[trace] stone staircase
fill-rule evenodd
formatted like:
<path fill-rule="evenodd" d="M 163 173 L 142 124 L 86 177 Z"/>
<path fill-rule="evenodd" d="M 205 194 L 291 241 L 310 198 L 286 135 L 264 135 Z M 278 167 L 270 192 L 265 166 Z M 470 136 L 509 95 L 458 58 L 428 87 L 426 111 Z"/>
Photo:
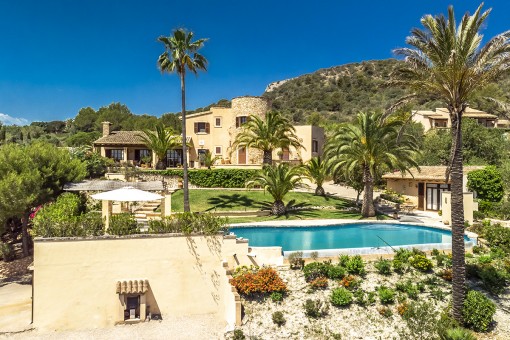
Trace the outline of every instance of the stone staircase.
<path fill-rule="evenodd" d="M 134 215 L 138 225 L 139 225 L 141 231 L 143 232 L 148 230 L 148 223 L 149 219 L 155 219 L 151 216 L 150 218 L 148 215 L 153 215 L 156 209 L 161 205 L 161 201 L 160 200 L 156 200 L 154 201 L 150 201 L 144 202 L 142 206 L 135 210 Z"/>

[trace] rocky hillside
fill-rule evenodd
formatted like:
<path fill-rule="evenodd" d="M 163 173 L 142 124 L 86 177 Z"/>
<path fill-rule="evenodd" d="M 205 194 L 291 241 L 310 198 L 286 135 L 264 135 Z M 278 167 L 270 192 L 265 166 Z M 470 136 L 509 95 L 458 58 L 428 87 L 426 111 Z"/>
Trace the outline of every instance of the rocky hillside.
<path fill-rule="evenodd" d="M 318 119 L 324 122 L 339 122 L 349 120 L 356 112 L 363 111 L 383 110 L 392 104 L 399 98 L 407 93 L 407 89 L 387 86 L 387 82 L 392 71 L 401 62 L 394 59 L 366 61 L 359 63 L 353 63 L 320 70 L 294 78 L 270 83 L 263 95 L 272 99 L 274 109 L 282 111 L 289 115 L 297 123 L 317 123 Z M 489 95 L 508 100 L 510 95 L 510 74 L 504 79 L 477 96 L 478 98 Z M 489 104 L 479 99 L 475 99 L 471 106 L 484 110 L 494 110 Z M 442 106 L 440 102 L 429 102 L 425 101 L 416 104 L 416 108 L 433 108 Z"/>

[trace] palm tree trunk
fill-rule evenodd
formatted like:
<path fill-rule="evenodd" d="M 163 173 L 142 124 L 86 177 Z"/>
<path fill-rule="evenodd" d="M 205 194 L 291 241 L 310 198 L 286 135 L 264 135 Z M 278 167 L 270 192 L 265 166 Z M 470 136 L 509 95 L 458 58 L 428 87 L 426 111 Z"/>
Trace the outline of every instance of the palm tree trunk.
<path fill-rule="evenodd" d="M 286 210 L 283 201 L 279 200 L 278 200 L 274 202 L 271 209 L 271 212 L 273 215 L 280 216 L 284 214 L 285 214 Z"/>
<path fill-rule="evenodd" d="M 315 195 L 320 196 L 324 196 L 325 194 L 325 192 L 323 187 L 318 185 L 315 190 Z"/>
<path fill-rule="evenodd" d="M 272 150 L 264 150 L 263 153 L 263 164 L 266 164 L 271 165 L 272 163 Z"/>
<path fill-rule="evenodd" d="M 452 310 L 454 319 L 462 325 L 462 312 L 465 295 L 465 255 L 464 232 L 463 188 L 462 138 L 461 121 L 463 111 L 462 109 L 451 114 L 452 122 L 452 129 L 451 129 L 453 141 L 452 146 L 452 159 L 450 171 L 451 185 L 451 214 L 452 236 L 452 270 L 453 278 L 452 282 L 453 298 L 453 306 Z"/>
<path fill-rule="evenodd" d="M 362 207 L 362 217 L 371 217 L 375 216 L 375 210 L 373 200 L 373 178 L 367 165 L 365 165 L 364 168 L 364 175 L 363 173 L 364 179 L 364 193 Z"/>
<path fill-rule="evenodd" d="M 182 126 L 182 134 L 183 166 L 183 190 L 184 208 L 184 212 L 190 212 L 189 194 L 188 183 L 188 162 L 187 157 L 186 134 L 186 128 L 185 93 L 185 71 L 184 66 L 180 73 L 181 79 L 181 104 Z"/>
<path fill-rule="evenodd" d="M 23 216 L 22 225 L 22 246 L 23 256 L 25 257 L 29 255 L 29 242 L 30 240 L 28 232 L 28 222 L 30 215 L 30 210 L 26 212 L 25 212 Z"/>

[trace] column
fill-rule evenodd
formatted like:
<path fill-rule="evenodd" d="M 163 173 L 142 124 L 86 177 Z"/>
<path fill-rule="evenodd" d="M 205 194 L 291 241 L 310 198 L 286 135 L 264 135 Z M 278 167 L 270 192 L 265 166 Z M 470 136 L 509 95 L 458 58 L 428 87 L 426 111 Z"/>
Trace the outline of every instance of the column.
<path fill-rule="evenodd" d="M 112 202 L 107 200 L 103 200 L 102 203 L 102 217 L 105 222 L 105 231 L 107 231 L 109 226 L 109 222 L 112 211 Z"/>
<path fill-rule="evenodd" d="M 167 217 L 171 215 L 171 193 L 168 193 L 168 192 L 164 194 L 164 198 L 161 199 L 161 207 L 162 217 Z"/>

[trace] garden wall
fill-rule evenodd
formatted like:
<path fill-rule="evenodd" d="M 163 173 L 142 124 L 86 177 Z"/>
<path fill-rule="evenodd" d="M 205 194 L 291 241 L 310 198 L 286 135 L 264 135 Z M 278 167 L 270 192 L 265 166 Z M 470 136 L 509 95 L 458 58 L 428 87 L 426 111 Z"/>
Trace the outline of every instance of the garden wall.
<path fill-rule="evenodd" d="M 124 321 L 126 300 L 119 290 L 135 293 L 145 291 L 141 298 L 144 312 L 159 315 L 164 319 L 168 317 L 202 314 L 214 314 L 232 327 L 236 320 L 236 298 L 226 278 L 225 261 L 234 254 L 241 258 L 247 258 L 248 246 L 247 242 L 238 242 L 235 237 L 211 236 L 168 235 L 141 235 L 121 237 L 98 237 L 90 239 L 36 239 L 34 243 L 34 326 L 38 328 L 57 330 L 107 327 Z"/>

